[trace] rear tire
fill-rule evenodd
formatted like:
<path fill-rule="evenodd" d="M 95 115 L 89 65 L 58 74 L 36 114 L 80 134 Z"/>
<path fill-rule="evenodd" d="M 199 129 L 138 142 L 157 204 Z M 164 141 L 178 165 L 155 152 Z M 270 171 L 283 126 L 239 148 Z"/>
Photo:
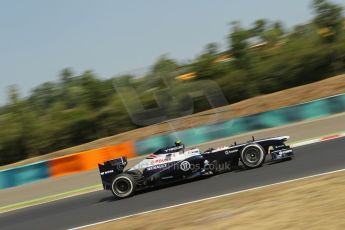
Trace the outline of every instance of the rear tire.
<path fill-rule="evenodd" d="M 118 175 L 113 179 L 111 187 L 111 190 L 113 194 L 116 198 L 120 198 L 120 199 L 128 197 L 134 194 L 134 193 L 136 189 L 136 182 L 132 175 L 124 173 Z"/>
<path fill-rule="evenodd" d="M 262 146 L 261 146 L 258 144 L 249 144 L 243 148 L 240 155 L 240 159 L 242 163 L 246 168 L 250 169 L 260 167 L 264 163 L 266 155 L 265 151 Z"/>

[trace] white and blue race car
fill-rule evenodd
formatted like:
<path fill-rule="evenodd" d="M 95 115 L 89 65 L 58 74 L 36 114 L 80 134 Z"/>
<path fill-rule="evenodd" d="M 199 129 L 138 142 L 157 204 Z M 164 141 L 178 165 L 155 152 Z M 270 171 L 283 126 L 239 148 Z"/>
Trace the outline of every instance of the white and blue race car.
<path fill-rule="evenodd" d="M 244 168 L 251 169 L 259 167 L 264 163 L 267 155 L 270 154 L 273 161 L 288 159 L 292 158 L 294 154 L 292 149 L 284 143 L 290 138 L 286 136 L 255 140 L 254 138 L 246 143 L 227 146 L 213 149 L 213 147 L 202 153 L 198 148 L 193 148 L 186 150 L 184 145 L 180 142 L 176 142 L 174 146 L 163 148 L 149 155 L 138 164 L 128 169 L 124 169 L 127 165 L 127 158 L 123 157 L 108 161 L 98 165 L 104 189 L 111 190 L 116 198 L 124 198 L 133 195 L 136 191 L 154 187 L 178 181 L 191 179 L 204 176 L 213 175 L 221 172 L 230 171 L 236 168 L 241 164 Z"/>

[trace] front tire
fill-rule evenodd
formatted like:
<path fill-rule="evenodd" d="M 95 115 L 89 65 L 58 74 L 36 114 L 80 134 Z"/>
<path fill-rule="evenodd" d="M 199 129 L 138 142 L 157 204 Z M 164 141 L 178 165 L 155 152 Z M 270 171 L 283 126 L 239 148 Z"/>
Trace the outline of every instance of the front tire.
<path fill-rule="evenodd" d="M 136 187 L 136 182 L 132 175 L 124 173 L 118 175 L 113 179 L 112 183 L 111 190 L 113 194 L 116 198 L 120 198 L 120 199 L 128 197 L 134 194 Z"/>
<path fill-rule="evenodd" d="M 249 144 L 243 148 L 240 155 L 240 159 L 242 163 L 246 168 L 250 169 L 260 167 L 264 163 L 266 155 L 265 151 L 261 145 L 257 144 Z"/>

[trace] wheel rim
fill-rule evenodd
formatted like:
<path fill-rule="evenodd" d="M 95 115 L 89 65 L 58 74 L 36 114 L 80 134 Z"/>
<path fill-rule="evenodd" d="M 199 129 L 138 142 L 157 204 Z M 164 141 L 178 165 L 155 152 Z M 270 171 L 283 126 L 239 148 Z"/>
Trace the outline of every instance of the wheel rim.
<path fill-rule="evenodd" d="M 124 178 L 121 178 L 117 180 L 114 184 L 114 189 L 117 194 L 122 195 L 123 195 L 131 191 L 132 187 L 132 186 L 129 180 Z"/>
<path fill-rule="evenodd" d="M 261 151 L 257 148 L 251 147 L 247 149 L 244 154 L 244 159 L 246 162 L 247 163 L 251 165 L 257 165 L 259 163 L 261 156 Z"/>

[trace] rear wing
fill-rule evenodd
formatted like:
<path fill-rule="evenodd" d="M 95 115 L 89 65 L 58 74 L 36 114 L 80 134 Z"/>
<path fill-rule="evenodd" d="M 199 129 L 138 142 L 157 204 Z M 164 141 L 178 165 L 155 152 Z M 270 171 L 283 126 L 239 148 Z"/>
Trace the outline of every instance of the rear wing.
<path fill-rule="evenodd" d="M 98 164 L 98 166 L 102 182 L 103 186 L 103 187 L 105 190 L 109 190 L 111 188 L 111 184 L 115 176 L 121 173 L 122 173 L 128 162 L 127 161 L 127 157 L 123 156 L 123 157 L 118 158 L 107 161 L 102 164 Z"/>

